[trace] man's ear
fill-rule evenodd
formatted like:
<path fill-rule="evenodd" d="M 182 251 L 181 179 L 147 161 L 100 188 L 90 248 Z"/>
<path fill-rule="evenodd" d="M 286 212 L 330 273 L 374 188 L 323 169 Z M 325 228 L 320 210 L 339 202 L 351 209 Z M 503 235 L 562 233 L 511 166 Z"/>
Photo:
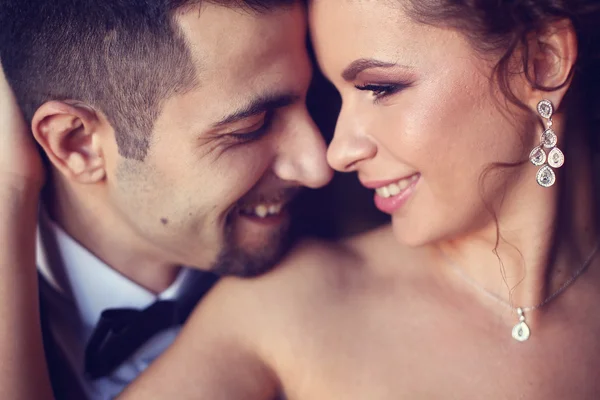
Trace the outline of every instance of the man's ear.
<path fill-rule="evenodd" d="M 105 163 L 99 139 L 100 120 L 96 112 L 86 105 L 74 102 L 49 101 L 38 108 L 32 120 L 32 131 L 35 138 L 57 170 L 69 180 L 87 184 L 96 183 L 104 179 L 106 174 Z"/>
<path fill-rule="evenodd" d="M 532 110 L 536 110 L 538 102 L 546 98 L 553 103 L 555 110 L 559 108 L 571 83 L 572 77 L 572 72 L 578 56 L 578 43 L 574 28 L 570 20 L 564 19 L 555 21 L 549 24 L 541 31 L 536 32 L 529 40 L 529 64 L 526 68 L 529 72 L 529 78 L 535 85 L 528 84 L 524 94 L 524 101 Z M 542 90 L 533 86 L 545 88 L 550 90 Z"/>

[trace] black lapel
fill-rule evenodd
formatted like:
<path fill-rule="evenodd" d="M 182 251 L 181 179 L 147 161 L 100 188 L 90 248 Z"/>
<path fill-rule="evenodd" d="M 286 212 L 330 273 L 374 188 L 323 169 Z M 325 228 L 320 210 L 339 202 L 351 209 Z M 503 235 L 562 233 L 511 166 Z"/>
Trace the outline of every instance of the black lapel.
<path fill-rule="evenodd" d="M 48 290 L 54 290 L 48 284 L 42 276 L 38 273 L 38 279 L 40 287 L 40 311 L 43 342 L 47 366 L 53 390 L 55 400 L 86 400 L 85 392 L 80 386 L 79 382 L 68 363 L 62 352 L 54 340 L 50 327 L 47 311 L 44 302 L 44 293 L 48 293 Z"/>

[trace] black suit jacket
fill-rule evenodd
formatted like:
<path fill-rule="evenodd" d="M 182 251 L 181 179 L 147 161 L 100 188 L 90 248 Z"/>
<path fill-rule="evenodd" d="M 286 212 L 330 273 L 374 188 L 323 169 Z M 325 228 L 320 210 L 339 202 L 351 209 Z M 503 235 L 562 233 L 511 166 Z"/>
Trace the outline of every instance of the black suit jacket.
<path fill-rule="evenodd" d="M 59 302 L 64 301 L 41 275 L 38 274 L 39 287 L 40 291 L 40 304 L 41 322 L 46 360 L 54 394 L 56 400 L 87 400 L 84 389 L 80 386 L 79 381 L 60 348 L 54 340 L 50 327 L 47 311 L 47 302 Z M 218 278 L 214 275 L 209 273 L 197 271 L 193 271 L 193 275 L 189 278 L 186 286 L 184 300 L 190 307 L 194 306 L 201 298 L 216 282 Z"/>
<path fill-rule="evenodd" d="M 55 400 L 87 400 L 87 397 L 62 351 L 55 341 L 52 333 L 50 327 L 44 299 L 49 295 L 51 289 L 43 277 L 39 276 L 40 294 L 40 308 L 42 332 L 45 355 Z"/>

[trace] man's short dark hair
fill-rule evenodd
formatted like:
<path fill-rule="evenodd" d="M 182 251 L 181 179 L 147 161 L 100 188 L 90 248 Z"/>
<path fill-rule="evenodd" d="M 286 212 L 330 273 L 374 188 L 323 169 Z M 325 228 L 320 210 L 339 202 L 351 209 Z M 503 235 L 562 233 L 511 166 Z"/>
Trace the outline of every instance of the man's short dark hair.
<path fill-rule="evenodd" d="M 114 129 L 120 154 L 127 158 L 143 160 L 146 156 L 154 123 L 160 111 L 162 102 L 173 95 L 186 92 L 198 84 L 196 71 L 186 41 L 174 21 L 173 13 L 181 7 L 199 4 L 202 0 L 0 0 L 0 58 L 8 80 L 27 120 L 31 121 L 36 110 L 44 103 L 51 100 L 79 100 L 104 113 Z M 227 6 L 245 8 L 252 12 L 266 12 L 275 7 L 291 5 L 295 0 L 213 0 L 209 2 Z"/>

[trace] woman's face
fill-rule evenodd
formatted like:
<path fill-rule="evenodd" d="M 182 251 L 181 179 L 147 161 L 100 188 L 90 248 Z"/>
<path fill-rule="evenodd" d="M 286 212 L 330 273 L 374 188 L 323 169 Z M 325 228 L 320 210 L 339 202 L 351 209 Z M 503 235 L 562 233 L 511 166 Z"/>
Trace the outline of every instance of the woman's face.
<path fill-rule="evenodd" d="M 495 163 L 513 163 L 526 159 L 540 130 L 531 114 L 508 103 L 493 80 L 493 67 L 500 55 L 482 55 L 458 32 L 417 23 L 404 14 L 399 1 L 356 0 L 340 1 L 312 0 L 310 12 L 312 36 L 320 68 L 341 94 L 343 104 L 332 143 L 328 151 L 328 161 L 338 171 L 357 171 L 361 184 L 376 191 L 375 203 L 382 211 L 391 214 L 397 240 L 410 245 L 418 245 L 484 229 L 494 223 L 489 209 L 504 200 L 502 213 L 511 208 L 507 203 L 538 189 L 535 180 L 536 168 L 527 163 L 512 169 L 489 169 Z"/>

